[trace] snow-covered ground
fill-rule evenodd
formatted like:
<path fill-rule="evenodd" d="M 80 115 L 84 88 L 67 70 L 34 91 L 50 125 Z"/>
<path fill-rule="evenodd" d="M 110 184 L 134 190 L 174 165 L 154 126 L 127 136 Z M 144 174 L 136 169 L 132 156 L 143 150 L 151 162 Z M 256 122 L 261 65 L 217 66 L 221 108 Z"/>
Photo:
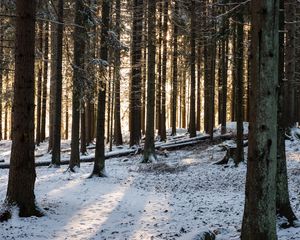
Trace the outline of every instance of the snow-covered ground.
<path fill-rule="evenodd" d="M 18 217 L 16 211 L 8 222 L 0 223 L 1 234 L 0 239 L 58 239 L 87 239 L 91 240 L 126 239 L 148 240 L 153 239 L 180 239 L 189 240 L 202 231 L 208 229 L 217 234 L 217 240 L 235 240 L 239 239 L 244 202 L 244 189 L 246 169 L 246 165 L 242 164 L 237 168 L 230 166 L 219 166 L 211 164 L 221 159 L 224 155 L 219 146 L 209 146 L 204 144 L 169 153 L 168 157 L 160 156 L 158 163 L 147 165 L 141 164 L 141 155 L 134 156 L 129 158 L 115 158 L 106 161 L 108 178 L 99 178 L 87 179 L 92 169 L 92 164 L 83 164 L 79 172 L 71 175 L 64 166 L 59 169 L 37 167 L 36 196 L 38 205 L 43 209 L 46 214 L 43 218 L 33 218 L 22 219 Z M 300 183 L 300 141 L 291 142 L 287 140 L 288 168 L 290 184 L 291 199 L 296 215 L 300 217 L 299 187 Z M 300 228 L 278 229 L 279 240 L 300 239 Z M 6 191 L 8 170 L 0 170 L 0 199 L 4 200 Z M 0 146 L 0 156 L 4 156 Z"/>

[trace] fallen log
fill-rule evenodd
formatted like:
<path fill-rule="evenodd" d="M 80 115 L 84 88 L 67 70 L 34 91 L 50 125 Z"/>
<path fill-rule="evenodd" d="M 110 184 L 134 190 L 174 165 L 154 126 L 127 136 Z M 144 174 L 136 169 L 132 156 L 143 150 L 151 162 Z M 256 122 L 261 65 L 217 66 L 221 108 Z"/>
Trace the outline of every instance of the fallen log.
<path fill-rule="evenodd" d="M 106 159 L 118 157 L 122 157 L 132 155 L 137 154 L 141 152 L 141 149 L 129 149 L 124 151 L 115 153 L 107 153 L 105 156 Z M 85 158 L 81 158 L 80 161 L 82 163 L 87 163 L 94 162 L 94 157 L 83 157 Z M 46 166 L 50 166 L 51 162 L 50 161 L 47 161 L 43 162 L 36 162 L 35 165 L 37 167 Z M 68 159 L 64 159 L 62 160 L 61 161 L 61 165 L 67 165 L 69 164 L 69 160 Z M 0 169 L 7 169 L 9 168 L 9 164 L 0 164 Z"/>
<path fill-rule="evenodd" d="M 193 138 L 177 140 L 178 141 L 173 141 L 170 143 L 158 143 L 155 148 L 159 151 L 169 151 L 183 148 L 185 147 L 194 146 L 201 143 L 208 141 L 211 137 L 209 135 L 206 135 L 202 136 L 198 136 Z M 124 157 L 134 155 L 141 153 L 143 149 L 142 146 L 141 147 L 133 148 L 120 151 L 116 152 L 110 152 L 106 153 L 105 158 L 107 159 L 119 157 Z M 221 141 L 229 140 L 233 139 L 235 136 L 231 134 L 225 134 L 223 135 L 215 136 L 213 140 L 214 141 L 218 141 L 223 140 Z M 81 158 L 80 162 L 83 163 L 87 163 L 94 162 L 94 156 L 92 157 L 85 157 Z M 36 167 L 45 166 L 50 166 L 51 162 L 50 161 L 44 162 L 37 162 L 35 163 Z M 61 165 L 68 165 L 69 163 L 69 159 L 65 159 L 61 160 Z M 0 164 L 0 169 L 5 169 L 9 168 L 9 164 Z"/>

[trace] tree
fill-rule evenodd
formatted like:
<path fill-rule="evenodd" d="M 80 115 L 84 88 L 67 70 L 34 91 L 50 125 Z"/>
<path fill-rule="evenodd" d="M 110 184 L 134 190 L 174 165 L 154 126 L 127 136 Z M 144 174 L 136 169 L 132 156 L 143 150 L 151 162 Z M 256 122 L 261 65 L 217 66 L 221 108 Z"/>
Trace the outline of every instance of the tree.
<path fill-rule="evenodd" d="M 278 104 L 278 130 L 277 137 L 278 135 L 277 144 L 277 162 L 276 185 L 276 207 L 278 215 L 287 219 L 290 225 L 293 225 L 293 222 L 297 219 L 292 209 L 289 198 L 288 184 L 287 173 L 286 158 L 285 145 L 285 134 L 286 130 L 285 126 L 284 105 L 285 94 L 284 83 L 284 20 L 284 11 L 280 11 L 279 16 L 279 34 L 279 48 L 278 79 L 279 83 Z M 280 0 L 280 9 L 284 9 L 284 1 Z"/>
<path fill-rule="evenodd" d="M 175 21 L 178 16 L 178 4 L 177 0 L 175 0 L 174 3 L 173 22 L 173 60 L 172 65 L 173 63 L 172 82 L 172 103 L 171 122 L 172 132 L 172 136 L 176 135 L 176 127 L 177 109 L 177 77 L 178 71 L 177 67 L 178 57 L 178 27 L 176 21 Z"/>
<path fill-rule="evenodd" d="M 45 32 L 44 39 L 44 71 L 42 97 L 42 105 L 41 124 L 41 141 L 44 141 L 46 137 L 46 118 L 47 98 L 47 94 L 48 74 L 48 64 L 49 44 L 49 23 L 45 23 L 45 29 L 44 34 Z"/>
<path fill-rule="evenodd" d="M 13 110 L 13 128 L 12 133 L 13 137 L 8 184 L 6 200 L 7 204 L 11 205 L 16 204 L 19 208 L 19 216 L 23 217 L 36 216 L 42 216 L 41 212 L 37 208 L 35 202 L 34 186 L 36 177 L 34 158 L 34 78 L 35 32 L 35 19 L 36 1 L 28 0 L 16 0 L 16 28 L 15 73 Z"/>
<path fill-rule="evenodd" d="M 144 163 L 151 162 L 156 160 L 154 141 L 154 131 L 155 99 L 155 61 L 156 49 L 155 45 L 156 31 L 156 21 L 155 17 L 156 5 L 156 0 L 148 0 L 148 59 L 148 71 L 147 94 L 147 104 L 146 127 L 146 137 L 144 149 L 144 156 L 143 161 Z"/>
<path fill-rule="evenodd" d="M 168 39 L 167 41 L 168 27 L 168 13 L 169 5 L 168 0 L 164 0 L 164 4 L 163 25 L 163 35 L 164 33 L 163 40 L 163 44 L 162 71 L 162 78 L 161 95 L 162 93 L 161 100 L 161 116 L 160 125 L 161 129 L 160 130 L 161 136 L 160 136 L 162 141 L 166 141 L 166 92 L 167 72 L 167 45 Z"/>
<path fill-rule="evenodd" d="M 75 166 L 80 167 L 79 139 L 80 117 L 81 108 L 80 105 L 80 100 L 82 97 L 82 92 L 84 77 L 84 61 L 85 47 L 85 43 L 87 36 L 85 28 L 86 18 L 86 12 L 85 5 L 83 0 L 76 0 L 75 7 L 75 19 L 74 42 L 74 50 L 73 79 L 72 102 L 72 127 L 71 150 L 71 155 L 69 167 L 70 170 L 73 171 Z M 81 120 L 84 121 L 84 114 Z"/>
<path fill-rule="evenodd" d="M 43 60 L 41 55 L 38 66 L 38 72 L 37 76 L 38 80 L 37 89 L 37 106 L 36 113 L 37 111 L 36 124 L 36 144 L 38 147 L 41 141 L 41 117 L 42 97 L 42 91 L 43 65 Z M 38 24 L 38 33 L 39 31 L 38 38 L 38 50 L 41 54 L 43 51 L 43 22 L 40 21 Z"/>
<path fill-rule="evenodd" d="M 101 78 L 100 83 L 100 89 L 98 95 L 97 123 L 96 143 L 95 158 L 93 171 L 91 177 L 95 176 L 102 177 L 106 177 L 105 170 L 105 127 L 106 91 L 106 77 L 105 79 L 108 56 L 108 51 L 107 42 L 109 26 L 110 2 L 106 0 L 102 2 L 102 21 L 100 49 L 100 56 L 102 64 L 100 64 L 100 74 Z"/>
<path fill-rule="evenodd" d="M 237 165 L 244 160 L 244 155 L 243 132 L 243 93 L 244 88 L 243 83 L 244 73 L 243 69 L 244 63 L 243 53 L 244 49 L 243 38 L 244 40 L 244 31 L 243 26 L 244 28 L 243 4 L 241 4 L 239 10 L 237 14 L 237 42 L 236 51 L 237 51 L 236 55 L 237 59 L 236 61 L 237 65 L 236 70 L 237 72 L 236 77 L 237 75 L 236 90 L 236 109 L 237 131 L 237 140 L 236 138 L 237 145 L 237 149 L 235 159 L 235 164 Z"/>
<path fill-rule="evenodd" d="M 1 60 L 0 65 L 0 142 L 3 138 L 3 131 L 2 120 L 2 116 L 3 106 L 2 108 L 3 100 L 3 77 L 4 73 L 3 68 L 4 64 L 2 61 L 4 60 Z M 0 59 L 3 59 L 4 51 L 2 45 L 3 47 L 4 35 L 4 30 L 2 27 L 4 21 L 2 20 L 4 19 L 0 19 L 0 46 Z M 4 9 L 3 8 L 3 4 L 1 2 L 0 4 L 0 10 Z"/>
<path fill-rule="evenodd" d="M 133 5 L 133 21 L 132 30 L 131 63 L 132 65 L 130 93 L 130 118 L 129 122 L 130 126 L 130 146 L 139 145 L 141 137 L 141 79 L 141 75 L 142 45 L 141 47 L 142 39 L 142 34 L 143 26 L 142 22 L 143 16 L 143 0 L 134 0 Z"/>
<path fill-rule="evenodd" d="M 229 28 L 229 24 L 226 15 L 222 20 L 222 24 L 221 33 L 223 37 L 221 45 L 221 62 L 222 68 L 221 66 L 222 76 L 221 74 L 222 79 L 221 102 L 222 100 L 221 107 L 221 133 L 224 134 L 226 133 L 227 107 L 227 81 L 228 73 L 227 75 L 228 68 L 227 70 L 228 64 L 228 56 L 227 58 L 228 52 L 228 35 L 225 31 Z M 224 11 L 225 13 L 227 9 L 225 7 Z M 227 3 L 227 1 L 224 2 Z"/>
<path fill-rule="evenodd" d="M 250 91 L 252 103 L 250 110 L 250 121 L 249 144 L 246 184 L 246 195 L 241 237 L 242 240 L 266 239 L 277 239 L 276 232 L 276 205 L 275 201 L 276 197 L 276 185 L 275 187 L 277 160 L 277 98 L 278 76 L 278 29 L 278 20 L 279 6 L 278 1 L 272 0 L 253 0 L 251 8 L 252 23 L 251 76 L 251 89 Z"/>
<path fill-rule="evenodd" d="M 122 50 L 118 47 L 115 51 L 115 66 L 114 70 L 115 84 L 115 91 L 114 122 L 114 140 L 116 145 L 122 145 L 123 143 L 121 125 L 121 121 L 120 110 L 121 106 L 120 99 L 120 85 L 121 77 L 120 72 L 121 62 L 121 58 L 120 54 Z M 116 21 L 115 30 L 117 37 L 117 39 L 120 43 L 121 25 L 121 5 L 120 0 L 116 0 Z"/>
<path fill-rule="evenodd" d="M 195 88 L 196 82 L 196 78 L 195 74 L 196 72 L 195 68 L 196 62 L 196 11 L 195 13 L 196 4 L 195 0 L 191 0 L 191 23 L 190 42 L 191 52 L 190 61 L 191 77 L 191 81 L 190 102 L 190 118 L 189 129 L 190 137 L 195 137 L 196 135 L 196 118 L 195 111 L 196 113 L 195 97 L 195 93 L 196 89 Z"/>
<path fill-rule="evenodd" d="M 287 81 L 286 88 L 287 86 L 286 104 L 285 108 L 286 110 L 285 114 L 286 118 L 286 123 L 288 127 L 293 127 L 296 121 L 295 116 L 295 65 L 296 61 L 295 54 L 296 49 L 295 44 L 296 40 L 295 38 L 296 28 L 296 24 L 293 22 L 297 19 L 295 18 L 296 12 L 296 5 L 299 4 L 296 0 L 285 0 L 285 9 L 286 13 L 285 17 L 287 34 L 286 35 L 286 42 L 285 61 L 286 77 Z"/>
<path fill-rule="evenodd" d="M 53 139 L 52 158 L 51 165 L 56 167 L 60 166 L 60 162 L 61 138 L 61 120 L 62 98 L 62 72 L 63 38 L 63 27 L 64 5 L 64 0 L 58 0 L 57 11 L 57 19 L 59 23 L 57 26 L 56 44 L 55 64 L 56 64 L 55 68 L 56 68 L 55 74 L 56 78 L 55 87 L 54 107 L 53 128 Z"/>

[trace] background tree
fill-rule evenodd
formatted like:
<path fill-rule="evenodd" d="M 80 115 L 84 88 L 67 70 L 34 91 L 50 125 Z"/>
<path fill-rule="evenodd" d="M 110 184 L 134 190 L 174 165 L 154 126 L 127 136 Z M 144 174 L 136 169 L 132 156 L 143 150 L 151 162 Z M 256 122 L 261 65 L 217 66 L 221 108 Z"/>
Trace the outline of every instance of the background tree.
<path fill-rule="evenodd" d="M 147 36 L 148 42 L 148 71 L 147 94 L 147 104 L 146 127 L 146 137 L 144 149 L 144 156 L 143 163 L 151 162 L 156 160 L 154 141 L 154 131 L 155 125 L 154 127 L 155 103 L 155 61 L 156 49 L 155 45 L 156 31 L 156 21 L 155 17 L 156 7 L 156 0 L 148 0 L 148 38 Z"/>
<path fill-rule="evenodd" d="M 56 46 L 55 63 L 55 76 L 56 78 L 54 92 L 55 92 L 53 106 L 53 136 L 52 159 L 52 166 L 60 166 L 61 157 L 60 153 L 61 147 L 61 127 L 62 93 L 62 66 L 63 44 L 63 28 L 64 6 L 64 0 L 58 0 L 57 11 L 57 19 L 59 24 L 57 24 Z"/>
<path fill-rule="evenodd" d="M 100 77 L 101 75 L 100 83 L 100 87 L 98 95 L 97 123 L 97 130 L 96 145 L 94 166 L 91 177 L 93 176 L 104 177 L 106 176 L 105 171 L 105 126 L 106 92 L 106 68 L 108 64 L 107 59 L 108 61 L 108 48 L 107 44 L 109 25 L 110 18 L 109 17 L 110 11 L 110 7 L 111 3 L 108 1 L 103 1 L 102 4 L 101 16 L 102 18 L 101 30 L 100 55 Z"/>
<path fill-rule="evenodd" d="M 85 41 L 88 39 L 85 28 L 86 25 L 87 13 L 85 6 L 85 2 L 82 0 L 76 0 L 75 7 L 75 18 L 74 41 L 74 62 L 73 66 L 74 70 L 73 77 L 72 103 L 72 128 L 71 151 L 71 155 L 69 167 L 72 172 L 75 166 L 80 167 L 79 141 L 80 115 L 83 106 L 79 106 L 82 99 L 84 80 L 85 63 L 84 59 L 85 53 Z M 81 121 L 84 121 L 84 114 L 81 119 Z"/>
<path fill-rule="evenodd" d="M 132 69 L 131 75 L 130 98 L 130 114 L 129 118 L 130 130 L 130 146 L 139 145 L 141 137 L 141 66 L 142 54 L 141 50 L 143 23 L 142 25 L 143 13 L 143 0 L 134 0 L 133 5 L 133 16 L 132 35 L 131 58 Z"/>
<path fill-rule="evenodd" d="M 276 206 L 277 212 L 281 217 L 285 217 L 288 221 L 290 225 L 293 225 L 295 220 L 297 219 L 293 211 L 290 203 L 288 187 L 287 170 L 286 158 L 285 145 L 285 134 L 286 130 L 285 126 L 284 105 L 285 94 L 284 83 L 284 10 L 284 1 L 280 0 L 280 9 L 283 9 L 279 13 L 279 52 L 278 75 L 279 86 L 278 101 L 278 122 L 277 145 L 277 162 L 276 185 Z"/>

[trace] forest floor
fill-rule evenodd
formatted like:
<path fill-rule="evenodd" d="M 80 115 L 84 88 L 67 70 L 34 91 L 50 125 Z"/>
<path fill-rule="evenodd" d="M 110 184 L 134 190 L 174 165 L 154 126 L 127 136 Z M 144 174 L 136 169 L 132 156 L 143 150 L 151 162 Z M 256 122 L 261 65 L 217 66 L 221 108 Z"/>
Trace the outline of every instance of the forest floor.
<path fill-rule="evenodd" d="M 236 168 L 230 162 L 226 167 L 212 164 L 222 159 L 225 153 L 220 145 L 212 145 L 204 144 L 175 151 L 169 152 L 167 156 L 160 155 L 156 164 L 140 164 L 142 155 L 136 155 L 129 158 L 114 158 L 106 161 L 107 178 L 99 178 L 87 179 L 92 170 L 92 163 L 83 163 L 77 173 L 66 172 L 66 165 L 58 169 L 43 167 L 38 167 L 35 192 L 38 205 L 45 212 L 45 216 L 41 218 L 19 218 L 15 209 L 12 219 L 4 223 L 0 223 L 1 234 L 0 239 L 24 239 L 28 240 L 45 239 L 78 239 L 97 240 L 112 239 L 129 240 L 172 239 L 191 240 L 200 232 L 210 230 L 217 234 L 217 240 L 235 240 L 239 239 L 244 203 L 244 190 L 246 171 L 245 163 Z M 300 219 L 300 141 L 287 141 L 288 172 L 291 201 L 296 214 Z M 300 228 L 282 229 L 278 227 L 279 240 L 285 240 L 300 239 Z M 0 172 L 0 199 L 4 200 L 7 186 L 8 170 L 3 168 Z M 5 142 L 0 148 L 0 159 L 8 159 L 10 142 Z"/>

